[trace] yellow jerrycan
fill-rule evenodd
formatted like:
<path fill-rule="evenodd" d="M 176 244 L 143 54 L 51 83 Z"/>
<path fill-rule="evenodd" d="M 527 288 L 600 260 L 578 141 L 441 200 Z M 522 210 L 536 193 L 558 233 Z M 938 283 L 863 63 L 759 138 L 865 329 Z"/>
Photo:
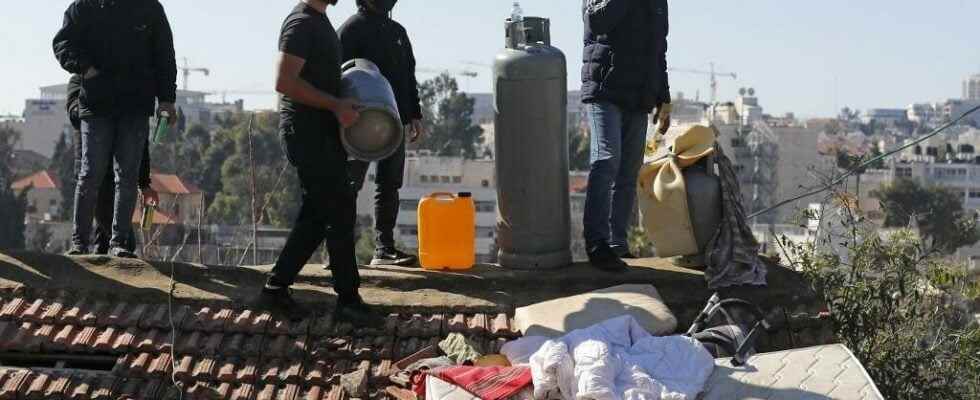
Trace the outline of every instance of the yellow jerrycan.
<path fill-rule="evenodd" d="M 418 233 L 420 264 L 423 268 L 429 270 L 467 270 L 475 265 L 475 206 L 471 194 L 463 192 L 456 195 L 449 193 L 433 193 L 421 199 L 418 208 Z"/>

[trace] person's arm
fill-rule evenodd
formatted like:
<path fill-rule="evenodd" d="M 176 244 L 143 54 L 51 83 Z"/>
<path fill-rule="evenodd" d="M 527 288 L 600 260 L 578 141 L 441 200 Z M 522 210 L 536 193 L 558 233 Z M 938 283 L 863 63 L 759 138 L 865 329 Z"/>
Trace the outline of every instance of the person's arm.
<path fill-rule="evenodd" d="M 153 60 L 154 64 L 156 97 L 160 105 L 160 111 L 166 111 L 170 113 L 171 118 L 177 117 L 174 105 L 176 101 L 177 79 L 177 69 L 173 39 L 173 33 L 163 6 L 156 1 L 157 13 L 156 25 L 153 31 Z"/>
<path fill-rule="evenodd" d="M 425 135 L 425 127 L 423 121 L 422 107 L 421 102 L 416 74 L 416 60 L 414 55 L 414 51 L 407 33 L 403 30 L 403 39 L 407 47 L 408 52 L 408 76 L 409 84 L 407 89 L 412 100 L 412 108 L 406 111 L 411 122 L 411 126 L 412 134 L 411 141 L 415 142 Z"/>
<path fill-rule="evenodd" d="M 301 71 L 307 60 L 287 53 L 280 53 L 276 85 L 276 92 L 288 96 L 293 100 L 308 106 L 333 112 L 337 117 L 343 127 L 348 127 L 354 124 L 359 116 L 355 103 L 347 99 L 339 99 L 316 88 L 300 76 Z"/>
<path fill-rule="evenodd" d="M 81 87 L 81 76 L 77 74 L 73 74 L 70 79 L 67 88 L 66 111 L 73 129 L 77 130 L 81 130 L 81 123 L 79 111 L 79 99 Z"/>
<path fill-rule="evenodd" d="M 86 74 L 93 67 L 93 62 L 81 44 L 82 35 L 87 31 L 88 22 L 86 21 L 82 6 L 77 3 L 71 3 L 64 14 L 63 26 L 56 34 L 52 43 L 54 54 L 63 69 L 74 74 Z"/>
<path fill-rule="evenodd" d="M 594 34 L 599 35 L 606 34 L 612 31 L 618 24 L 628 13 L 631 3 L 637 0 L 585 0 L 584 18 Z"/>
<path fill-rule="evenodd" d="M 312 52 L 313 43 L 312 39 L 313 35 L 309 27 L 303 20 L 295 20 L 284 26 L 280 42 L 280 55 L 277 68 L 276 87 L 277 92 L 288 97 L 292 100 L 311 107 L 330 111 L 334 113 L 343 127 L 349 127 L 355 122 L 359 116 L 354 102 L 346 99 L 339 99 L 318 89 L 301 77 L 301 73 L 308 57 Z"/>

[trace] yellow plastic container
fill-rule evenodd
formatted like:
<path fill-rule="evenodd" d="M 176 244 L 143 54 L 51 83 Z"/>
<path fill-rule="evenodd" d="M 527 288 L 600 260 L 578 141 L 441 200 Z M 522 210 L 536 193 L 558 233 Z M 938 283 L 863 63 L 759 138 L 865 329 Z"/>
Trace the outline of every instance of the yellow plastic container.
<path fill-rule="evenodd" d="M 471 194 L 463 193 L 456 195 L 449 193 L 434 193 L 421 199 L 418 208 L 418 232 L 420 264 L 426 270 L 464 270 L 472 268 L 475 263 L 475 207 Z"/>

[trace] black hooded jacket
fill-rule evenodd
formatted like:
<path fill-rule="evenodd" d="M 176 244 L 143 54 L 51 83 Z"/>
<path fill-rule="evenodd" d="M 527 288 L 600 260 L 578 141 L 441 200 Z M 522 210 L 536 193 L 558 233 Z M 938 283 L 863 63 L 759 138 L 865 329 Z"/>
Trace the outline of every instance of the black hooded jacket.
<path fill-rule="evenodd" d="M 359 58 L 370 60 L 378 66 L 382 74 L 386 77 L 393 88 L 402 122 L 406 124 L 415 119 L 422 119 L 422 110 L 420 102 L 417 79 L 415 75 L 416 63 L 410 40 L 404 27 L 384 14 L 374 13 L 361 6 L 358 13 L 349 18 L 338 31 L 342 44 L 344 61 Z"/>
<path fill-rule="evenodd" d="M 79 97 L 79 113 L 81 118 L 127 115 L 153 115 L 156 101 L 174 103 L 176 98 L 176 84 L 177 70 L 171 29 L 163 8 L 158 0 L 75 0 L 65 13 L 63 26 L 53 40 L 54 53 L 62 67 L 70 73 L 84 75 L 91 66 L 99 72 L 94 76 L 82 79 Z"/>
<path fill-rule="evenodd" d="M 661 104 L 670 102 L 666 57 L 668 29 L 668 0 L 583 0 L 583 14 L 585 29 L 582 75 L 582 88 L 583 102 L 590 103 L 607 101 L 629 110 L 640 110 L 649 112 Z"/>

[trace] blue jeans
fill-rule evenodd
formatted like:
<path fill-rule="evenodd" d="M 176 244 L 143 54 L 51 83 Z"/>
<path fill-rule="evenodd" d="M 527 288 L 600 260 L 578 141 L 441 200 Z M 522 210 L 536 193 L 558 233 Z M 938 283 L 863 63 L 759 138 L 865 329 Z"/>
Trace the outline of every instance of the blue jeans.
<path fill-rule="evenodd" d="M 648 120 L 648 112 L 622 110 L 619 106 L 606 102 L 585 104 L 586 116 L 591 132 L 591 163 L 583 221 L 586 246 L 589 251 L 599 246 L 608 245 L 621 255 L 628 251 L 627 231 L 634 208 L 638 175 L 644 157 Z"/>
<path fill-rule="evenodd" d="M 111 165 L 115 168 L 115 192 L 113 209 L 112 235 L 109 247 L 126 247 L 128 239 L 133 236 L 132 217 L 136 206 L 138 178 L 144 150 L 149 133 L 147 116 L 90 117 L 82 121 L 81 159 L 74 201 L 74 229 L 72 240 L 74 246 L 85 251 L 89 250 L 92 226 L 96 205 L 99 200 L 99 189 L 102 185 Z"/>

